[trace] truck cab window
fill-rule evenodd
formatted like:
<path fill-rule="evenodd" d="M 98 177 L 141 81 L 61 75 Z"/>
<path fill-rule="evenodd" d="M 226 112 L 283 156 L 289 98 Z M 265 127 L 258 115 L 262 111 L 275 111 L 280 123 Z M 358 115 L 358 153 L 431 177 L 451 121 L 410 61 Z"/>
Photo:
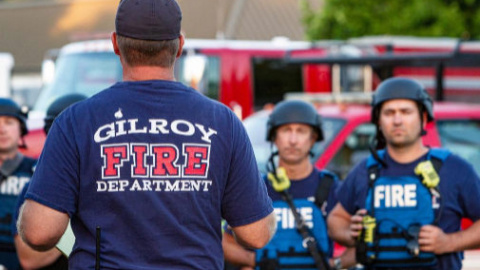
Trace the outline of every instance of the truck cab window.
<path fill-rule="evenodd" d="M 456 154 L 468 161 L 472 164 L 477 174 L 480 174 L 480 121 L 476 120 L 453 120 L 437 120 L 437 125 L 440 138 L 443 147 L 449 149 Z"/>
<path fill-rule="evenodd" d="M 370 123 L 366 123 L 360 125 L 348 136 L 340 150 L 336 153 L 334 157 L 327 167 L 330 170 L 338 175 L 341 180 L 345 179 L 345 178 L 352 168 L 364 159 L 370 155 L 369 146 L 375 135 L 375 126 Z"/>
<path fill-rule="evenodd" d="M 286 65 L 279 59 L 261 59 L 257 58 L 252 61 L 254 78 L 254 109 L 257 110 L 261 109 L 266 103 L 276 103 L 284 99 L 284 94 L 288 92 L 303 92 L 302 74 L 301 65 Z"/>

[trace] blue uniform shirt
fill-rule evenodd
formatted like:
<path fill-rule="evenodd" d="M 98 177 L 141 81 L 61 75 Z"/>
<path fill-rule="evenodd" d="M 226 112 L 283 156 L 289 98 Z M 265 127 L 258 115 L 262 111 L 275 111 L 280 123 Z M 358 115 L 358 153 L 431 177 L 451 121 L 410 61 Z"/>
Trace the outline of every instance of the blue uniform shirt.
<path fill-rule="evenodd" d="M 480 217 L 480 181 L 472 166 L 458 156 L 452 154 L 447 157 L 438 173 L 440 178 L 439 188 L 441 195 L 441 201 L 443 208 L 439 221 L 439 226 L 444 232 L 449 233 L 455 232 L 461 230 L 461 219 L 464 217 L 469 218 L 476 222 Z M 352 215 L 359 209 L 365 208 L 365 203 L 368 190 L 368 177 L 367 173 L 366 160 L 360 163 L 351 171 L 338 191 L 337 196 L 339 201 L 346 211 Z M 419 162 L 426 160 L 427 154 L 410 163 L 404 164 L 396 163 L 386 152 L 385 161 L 388 167 L 380 170 L 380 176 L 415 176 L 414 169 Z M 431 269 L 451 270 L 461 269 L 462 263 L 463 253 L 455 253 L 445 254 L 438 256 L 438 264 Z M 438 216 L 438 209 L 435 209 L 435 215 Z"/>
<path fill-rule="evenodd" d="M 266 216 L 274 210 L 256 165 L 252 147 L 241 122 L 226 106 L 205 97 L 196 91 L 177 82 L 165 81 L 143 81 L 139 82 L 120 82 L 87 100 L 77 103 L 66 110 L 57 118 L 50 132 L 26 197 L 68 214 L 77 240 L 69 259 L 70 269 L 93 269 L 95 258 L 95 231 L 97 226 L 101 228 L 100 255 L 102 269 L 223 269 L 223 253 L 221 243 L 221 218 L 225 219 L 234 227 L 254 222 Z"/>

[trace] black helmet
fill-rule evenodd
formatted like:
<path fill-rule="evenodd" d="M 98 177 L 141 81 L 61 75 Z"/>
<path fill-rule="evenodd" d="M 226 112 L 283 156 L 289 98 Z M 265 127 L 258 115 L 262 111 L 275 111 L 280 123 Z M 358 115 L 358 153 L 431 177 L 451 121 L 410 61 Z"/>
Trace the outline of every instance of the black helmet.
<path fill-rule="evenodd" d="M 47 110 L 46 115 L 44 120 L 45 124 L 44 127 L 44 131 L 47 135 L 52 125 L 55 118 L 65 109 L 71 105 L 82 100 L 86 99 L 87 97 L 81 94 L 70 94 L 59 97 L 55 101 L 51 103 Z"/>
<path fill-rule="evenodd" d="M 20 123 L 21 132 L 21 136 L 25 136 L 28 132 L 26 125 L 26 120 L 28 113 L 27 109 L 23 109 L 16 103 L 12 100 L 7 98 L 0 98 L 0 115 L 3 116 L 10 116 L 14 117 L 18 119 Z"/>
<path fill-rule="evenodd" d="M 267 132 L 266 141 L 273 141 L 274 133 L 277 127 L 287 124 L 294 123 L 299 123 L 306 124 L 312 126 L 317 134 L 317 141 L 323 141 L 323 134 L 321 126 L 321 120 L 320 116 L 316 111 L 314 107 L 310 104 L 299 100 L 293 100 L 289 101 L 284 101 L 277 104 L 269 117 L 267 124 Z"/>
<path fill-rule="evenodd" d="M 427 112 L 427 122 L 433 121 L 434 117 L 433 112 L 433 102 L 422 85 L 416 81 L 408 78 L 394 77 L 396 78 L 391 78 L 384 81 L 377 87 L 372 99 L 372 123 L 377 124 L 379 116 L 380 105 L 387 100 L 400 99 L 407 99 L 415 101 L 423 106 L 423 110 Z"/>

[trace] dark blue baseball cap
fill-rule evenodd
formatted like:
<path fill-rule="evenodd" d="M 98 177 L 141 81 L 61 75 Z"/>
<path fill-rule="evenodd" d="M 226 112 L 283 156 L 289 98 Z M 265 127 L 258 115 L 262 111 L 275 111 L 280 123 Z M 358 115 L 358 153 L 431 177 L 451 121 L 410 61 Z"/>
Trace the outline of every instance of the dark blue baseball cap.
<path fill-rule="evenodd" d="M 164 40 L 173 40 L 180 36 L 182 13 L 178 3 L 174 0 L 121 0 L 118 7 L 115 21 L 116 33 L 122 36 L 138 39 L 159 41 Z"/>

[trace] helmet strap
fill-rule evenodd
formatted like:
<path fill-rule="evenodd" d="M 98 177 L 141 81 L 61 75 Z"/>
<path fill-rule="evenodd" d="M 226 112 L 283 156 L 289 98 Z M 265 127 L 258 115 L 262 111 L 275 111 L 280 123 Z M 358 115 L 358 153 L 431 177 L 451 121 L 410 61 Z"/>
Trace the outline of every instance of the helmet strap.
<path fill-rule="evenodd" d="M 27 145 L 26 145 L 24 137 L 23 136 L 20 138 L 21 142 L 18 146 L 18 148 L 25 149 L 27 149 Z"/>
<path fill-rule="evenodd" d="M 271 173 L 275 175 L 276 175 L 276 167 L 274 159 L 276 155 L 277 156 L 279 154 L 278 151 L 273 151 L 273 142 L 271 146 L 272 149 L 271 154 L 269 158 L 266 166 L 267 168 L 267 172 Z"/>
<path fill-rule="evenodd" d="M 423 136 L 427 134 L 426 130 L 423 128 L 424 124 L 424 115 L 426 112 L 423 105 L 417 102 L 420 114 L 419 116 L 420 118 L 420 123 L 421 127 L 420 136 Z"/>
<path fill-rule="evenodd" d="M 375 160 L 381 164 L 384 168 L 388 167 L 385 161 L 380 158 L 376 150 L 378 150 L 378 135 L 380 131 L 378 129 L 377 132 L 377 138 L 374 138 L 370 144 L 369 146 L 369 150 Z M 379 135 L 383 137 L 383 134 L 381 134 Z"/>

